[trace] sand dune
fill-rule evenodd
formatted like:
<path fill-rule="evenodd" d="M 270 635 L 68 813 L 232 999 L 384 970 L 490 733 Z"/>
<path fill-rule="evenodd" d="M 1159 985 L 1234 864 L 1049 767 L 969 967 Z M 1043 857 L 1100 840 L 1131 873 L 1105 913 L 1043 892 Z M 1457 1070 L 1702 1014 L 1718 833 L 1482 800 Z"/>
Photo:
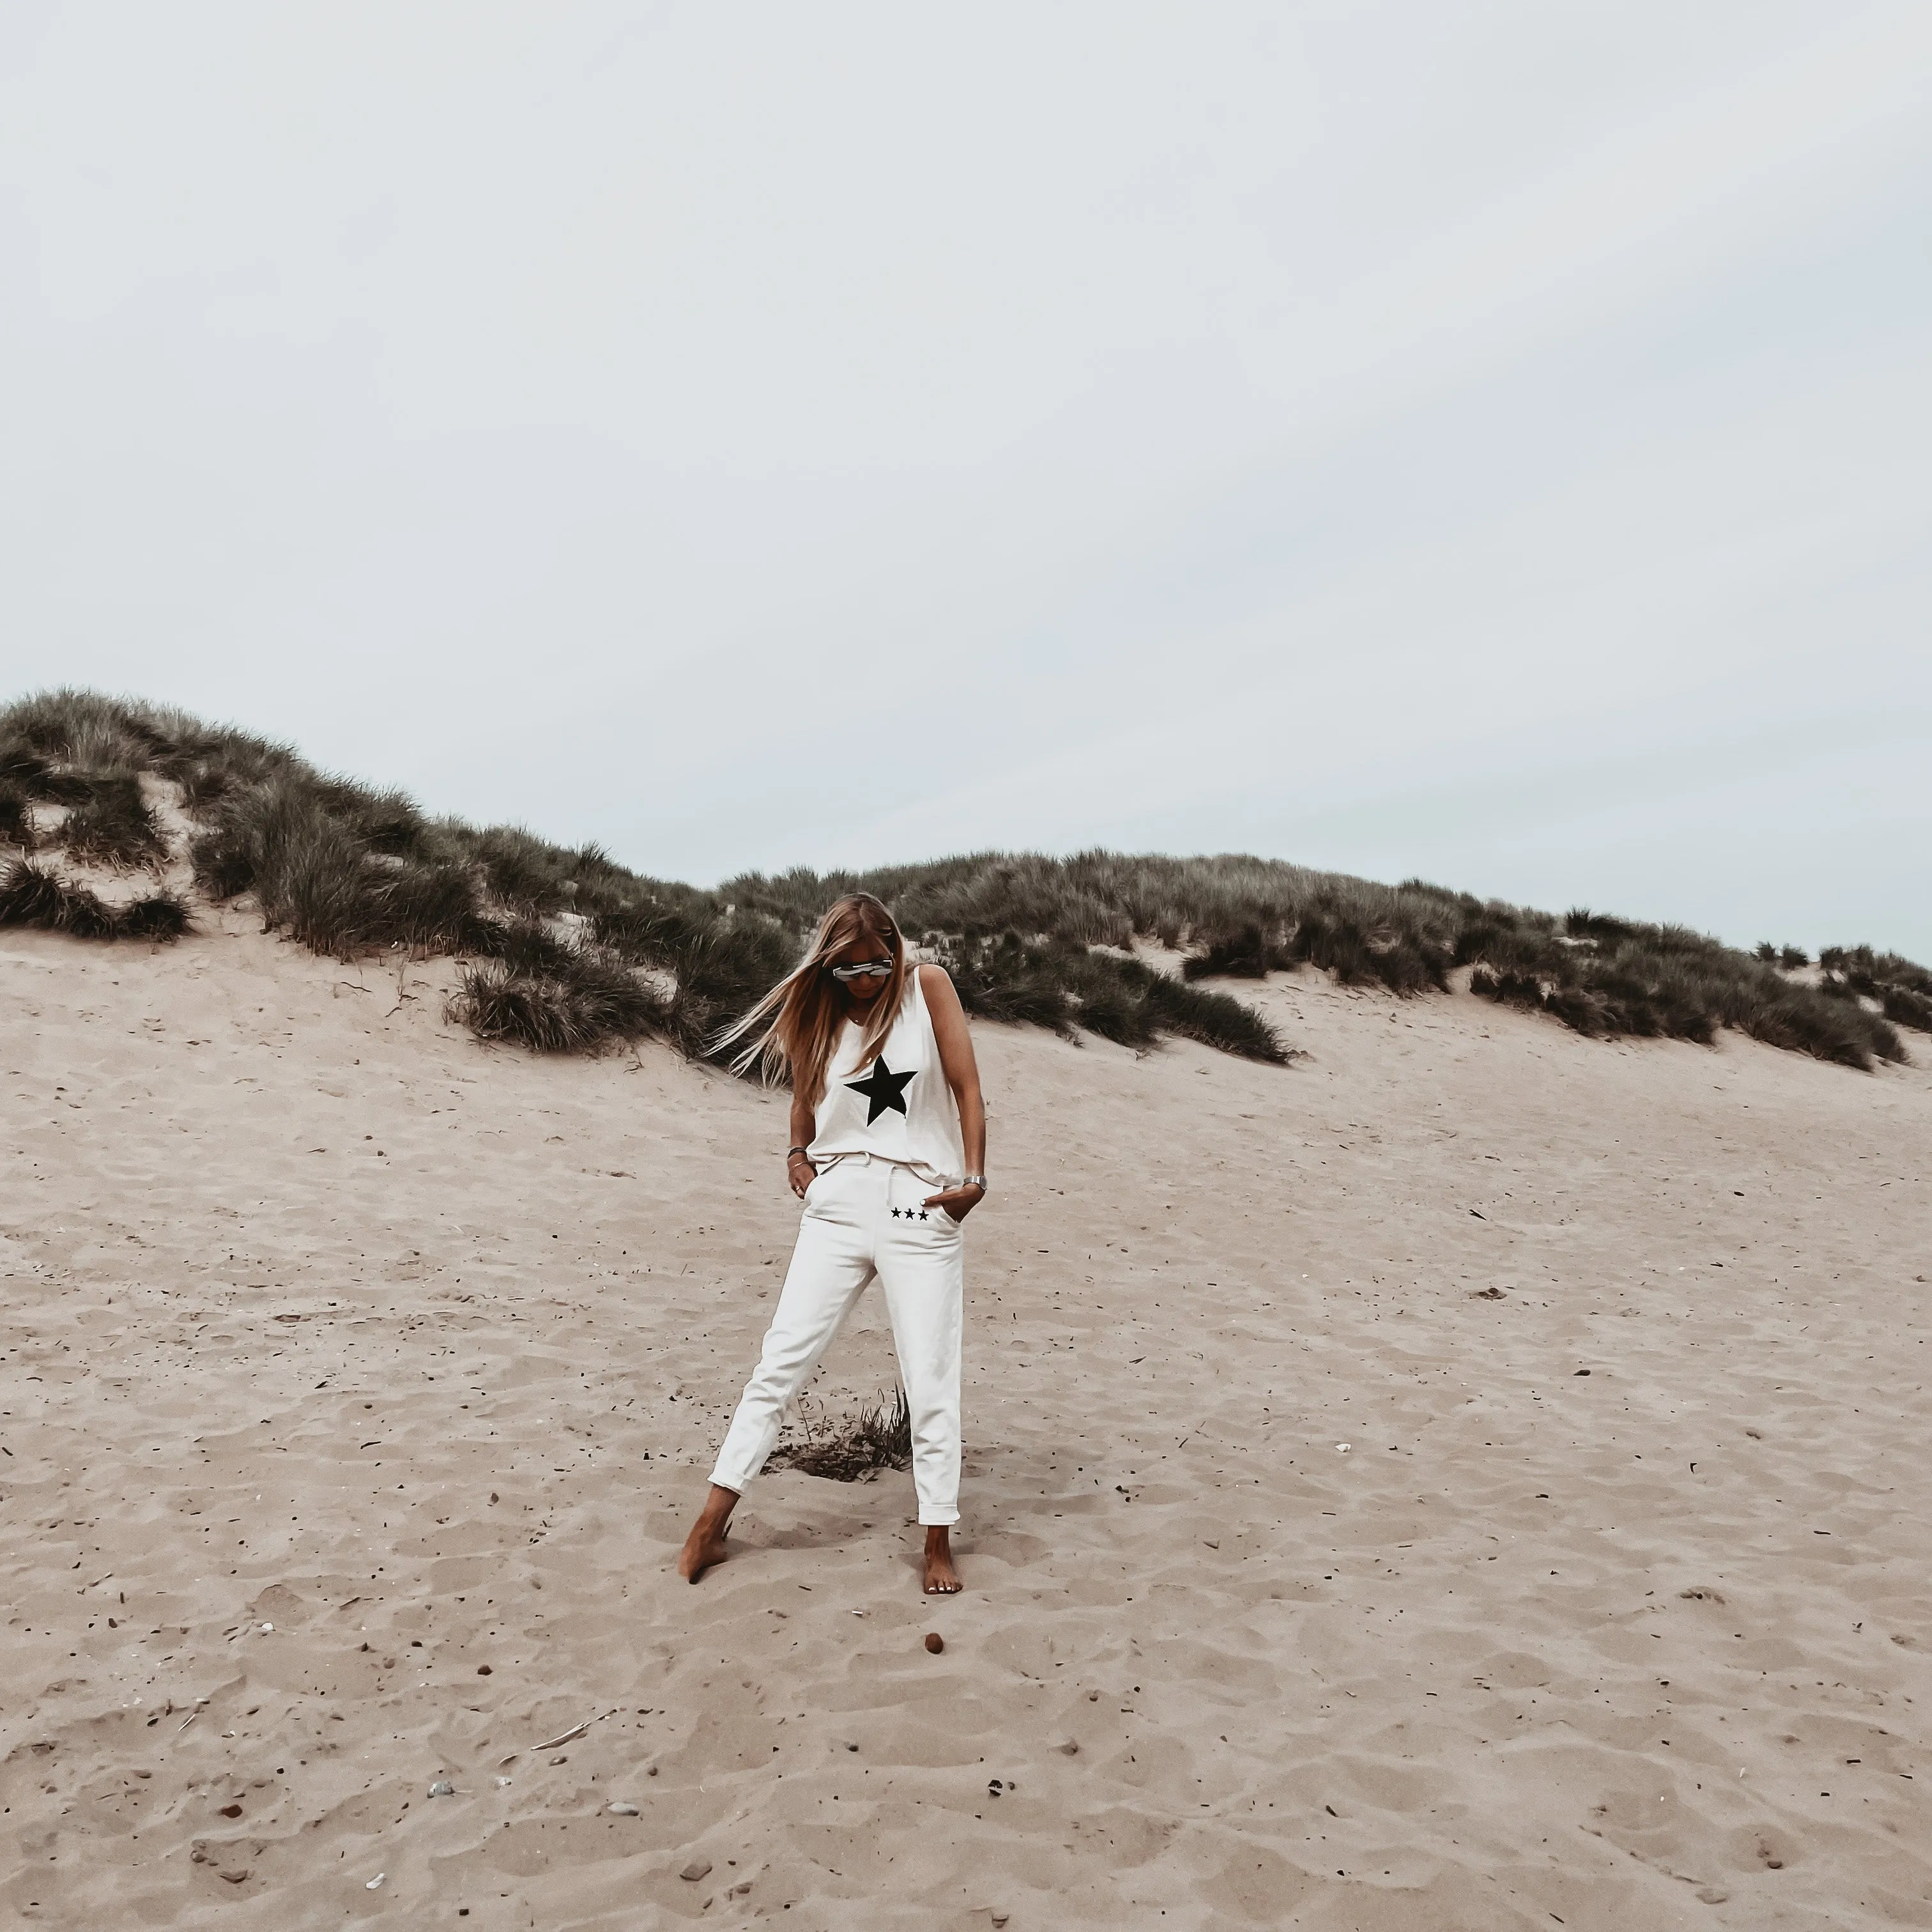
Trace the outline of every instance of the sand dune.
<path fill-rule="evenodd" d="M 1280 977 L 1255 995 L 1307 1058 L 1282 1071 L 1174 1043 L 1151 1055 L 982 1026 L 997 1192 L 970 1226 L 964 1598 L 920 1598 L 909 1478 L 850 1486 L 774 1473 L 738 1513 L 736 1558 L 692 1590 L 668 1568 L 776 1289 L 796 1212 L 782 1184 L 782 1105 L 656 1050 L 586 1064 L 488 1051 L 440 1021 L 446 968 L 345 970 L 216 916 L 170 953 L 5 934 L 5 1363 L 0 1466 L 8 1570 L 0 1896 L 17 1922 L 50 1926 L 615 1928 L 765 1920 L 790 1927 L 1606 1928 L 1932 1925 L 1925 1280 L 1932 1271 L 1932 1076 L 1914 1066 L 1864 1076 L 1752 1045 L 1600 1045 L 1466 997 L 1408 1003 Z M 876 1306 L 830 1363 L 814 1398 L 832 1415 L 891 1386 L 888 1337 Z"/>

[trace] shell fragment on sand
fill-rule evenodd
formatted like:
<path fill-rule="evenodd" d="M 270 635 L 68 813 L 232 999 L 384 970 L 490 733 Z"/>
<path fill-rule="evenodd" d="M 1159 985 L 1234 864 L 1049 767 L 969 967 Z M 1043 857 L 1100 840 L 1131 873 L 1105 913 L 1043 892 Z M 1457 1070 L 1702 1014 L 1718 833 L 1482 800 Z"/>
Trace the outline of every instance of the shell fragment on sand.
<path fill-rule="evenodd" d="M 615 1713 L 614 1708 L 581 1722 L 561 1734 L 529 1748 L 532 1751 L 542 1751 L 553 1749 L 586 1733 L 594 1723 L 599 1722 Z M 506 1758 L 500 1762 L 508 1763 L 511 1760 Z"/>

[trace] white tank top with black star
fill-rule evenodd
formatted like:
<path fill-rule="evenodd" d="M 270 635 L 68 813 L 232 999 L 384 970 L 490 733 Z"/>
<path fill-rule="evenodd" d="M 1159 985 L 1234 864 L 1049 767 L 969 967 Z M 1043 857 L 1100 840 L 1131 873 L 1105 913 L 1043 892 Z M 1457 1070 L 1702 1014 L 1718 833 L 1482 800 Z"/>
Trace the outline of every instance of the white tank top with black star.
<path fill-rule="evenodd" d="M 863 1029 L 856 1021 L 846 1023 L 836 1042 L 815 1114 L 814 1138 L 807 1154 L 816 1166 L 860 1152 L 907 1167 L 937 1187 L 957 1184 L 964 1172 L 963 1142 L 956 1104 L 944 1075 L 917 968 L 910 970 L 901 1009 L 875 1059 L 862 1063 L 860 1055 Z"/>

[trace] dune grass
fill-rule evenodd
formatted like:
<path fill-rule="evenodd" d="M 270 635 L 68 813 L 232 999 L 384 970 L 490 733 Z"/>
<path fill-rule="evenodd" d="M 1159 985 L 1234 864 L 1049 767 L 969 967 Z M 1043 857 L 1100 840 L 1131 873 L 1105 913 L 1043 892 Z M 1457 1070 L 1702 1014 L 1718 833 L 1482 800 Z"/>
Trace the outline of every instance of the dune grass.
<path fill-rule="evenodd" d="M 35 830 L 29 796 L 15 784 L 0 779 L 0 844 L 31 851 L 35 844 Z"/>
<path fill-rule="evenodd" d="M 500 956 L 464 966 L 448 1004 L 448 1015 L 484 1040 L 512 1042 L 544 1052 L 585 1052 L 669 1031 L 668 1004 L 617 957 L 593 946 L 568 948 L 542 934 L 542 940 L 511 938 Z"/>
<path fill-rule="evenodd" d="M 158 866 L 165 862 L 168 850 L 159 824 L 144 799 L 137 775 L 121 770 L 88 774 L 88 796 L 70 808 L 52 836 L 76 862 L 120 869 Z"/>
<path fill-rule="evenodd" d="M 1877 1001 L 1886 1019 L 1917 1030 L 1932 1033 L 1932 972 L 1895 954 L 1876 952 L 1868 946 L 1826 948 L 1820 956 L 1822 988 L 1831 994 Z"/>
<path fill-rule="evenodd" d="M 824 908 L 854 890 L 876 892 L 946 968 L 975 1015 L 1145 1048 L 1168 1035 L 1280 1062 L 1286 1048 L 1260 1014 L 1230 994 L 1199 983 L 1312 968 L 1406 998 L 1442 993 L 1465 968 L 1473 990 L 1588 1034 L 1711 1041 L 1725 1027 L 1844 1065 L 1903 1058 L 1897 1025 L 1932 1031 L 1932 973 L 1869 946 L 1822 954 L 1816 984 L 1798 949 L 1761 946 L 1755 956 L 1682 928 L 1624 920 L 1580 907 L 1559 915 L 1484 900 L 1414 879 L 1394 886 L 1239 854 L 1174 859 L 1092 851 L 1069 857 L 980 853 L 922 864 L 831 873 L 745 874 L 711 891 L 632 872 L 595 846 L 562 847 L 520 829 L 427 818 L 408 796 L 320 773 L 292 750 L 176 711 L 81 692 L 45 692 L 0 710 L 0 836 L 25 848 L 36 802 L 66 808 L 54 838 L 74 854 L 112 865 L 148 863 L 125 786 L 160 779 L 197 824 L 190 851 L 197 884 L 218 902 L 248 898 L 266 926 L 330 957 L 351 958 L 393 947 L 467 962 L 452 1015 L 483 1037 L 577 1052 L 648 1035 L 712 1056 L 721 1029 L 790 968 Z M 122 833 L 76 854 L 64 835 L 113 781 Z M 1150 945 L 1182 955 L 1178 976 L 1141 956 Z"/>
<path fill-rule="evenodd" d="M 158 866 L 167 853 L 161 830 L 142 794 L 137 770 L 120 761 L 119 747 L 94 734 L 80 734 L 80 746 L 99 746 L 106 754 L 105 762 L 58 761 L 18 741 L 0 752 L 0 831 L 14 843 L 28 844 L 28 806 L 34 802 L 64 808 L 44 842 L 62 845 L 79 862 L 122 869 Z"/>
<path fill-rule="evenodd" d="M 808 1426 L 807 1441 L 782 1446 L 769 1459 L 768 1467 L 790 1467 L 821 1478 L 846 1482 L 868 1480 L 881 1469 L 909 1470 L 912 1462 L 911 1421 L 908 1399 L 902 1388 L 890 1406 L 883 1401 L 823 1432 L 810 1426 L 808 1412 L 801 1411 Z"/>
<path fill-rule="evenodd" d="M 197 882 L 214 898 L 253 894 L 268 929 L 283 931 L 317 952 L 346 958 L 392 946 L 424 952 L 476 950 L 482 932 L 475 884 L 462 866 L 416 856 L 423 824 L 407 801 L 385 796 L 357 797 L 338 782 L 310 783 L 297 776 L 282 773 L 250 788 L 226 788 L 190 850 Z"/>
<path fill-rule="evenodd" d="M 0 927 L 16 926 L 58 932 L 75 938 L 108 940 L 138 938 L 161 944 L 178 939 L 192 929 L 188 908 L 172 893 L 158 893 L 128 904 L 111 906 L 88 887 L 74 884 L 33 860 L 22 859 L 0 867 Z"/>

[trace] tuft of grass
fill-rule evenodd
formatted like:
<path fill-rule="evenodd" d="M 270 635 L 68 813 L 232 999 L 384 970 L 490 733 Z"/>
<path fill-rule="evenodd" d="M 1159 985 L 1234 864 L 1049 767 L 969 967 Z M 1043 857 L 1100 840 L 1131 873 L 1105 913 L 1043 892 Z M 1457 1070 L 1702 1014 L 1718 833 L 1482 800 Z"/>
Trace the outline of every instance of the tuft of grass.
<path fill-rule="evenodd" d="M 280 930 L 319 953 L 346 958 L 392 946 L 427 952 L 488 950 L 472 875 L 461 866 L 416 856 L 411 850 L 422 822 L 407 802 L 392 794 L 345 801 L 340 781 L 311 784 L 285 775 L 224 797 L 208 830 L 195 840 L 190 850 L 197 882 L 215 899 L 253 894 L 268 930 Z"/>
<path fill-rule="evenodd" d="M 638 880 L 592 843 L 572 849 L 556 846 L 520 827 L 495 826 L 478 830 L 457 820 L 444 818 L 428 828 L 422 845 L 425 855 L 454 861 L 471 868 L 486 897 L 520 916 L 545 916 L 570 911 L 590 916 L 620 911 L 637 903 Z"/>
<path fill-rule="evenodd" d="M 1299 956 L 1276 934 L 1271 934 L 1257 922 L 1250 922 L 1233 932 L 1208 936 L 1183 962 L 1183 974 L 1188 981 L 1206 976 L 1233 976 L 1264 980 L 1270 971 L 1291 969 L 1300 962 Z"/>
<path fill-rule="evenodd" d="M 65 930 L 62 916 L 70 890 L 55 875 L 31 860 L 12 861 L 0 873 L 0 926 L 15 926 L 53 931 Z"/>
<path fill-rule="evenodd" d="M 28 796 L 14 783 L 0 779 L 0 844 L 14 845 L 31 851 L 35 842 L 34 830 Z"/>
<path fill-rule="evenodd" d="M 92 794 L 92 782 L 86 774 L 58 768 L 42 755 L 16 747 L 0 753 L 0 780 L 26 798 L 70 808 L 86 804 Z"/>
<path fill-rule="evenodd" d="M 662 888 L 658 881 L 644 881 L 649 894 L 639 902 L 596 914 L 590 927 L 595 939 L 625 961 L 669 975 L 675 988 L 668 1011 L 668 1034 L 687 1055 L 723 1062 L 716 1048 L 716 1036 L 796 964 L 807 936 L 772 916 L 726 903 L 686 887 Z"/>
<path fill-rule="evenodd" d="M 1028 939 L 1010 932 L 988 939 L 927 934 L 925 943 L 946 967 L 968 1012 L 982 1018 L 1045 1025 L 1072 1040 L 1083 1030 L 1132 1048 L 1150 1048 L 1162 1033 L 1190 1038 L 1242 1056 L 1282 1064 L 1288 1057 L 1274 1030 L 1252 1010 L 1228 995 L 1174 980 L 1138 959 L 1052 939 Z"/>
<path fill-rule="evenodd" d="M 84 774 L 88 793 L 83 800 L 73 806 L 52 836 L 78 862 L 120 869 L 158 866 L 166 862 L 167 848 L 159 824 L 143 796 L 138 776 L 124 770 Z"/>
<path fill-rule="evenodd" d="M 118 908 L 116 919 L 116 937 L 145 940 L 159 944 L 171 944 L 193 931 L 192 920 L 188 905 L 176 895 L 165 893 L 150 896 Z"/>
<path fill-rule="evenodd" d="M 804 1444 L 785 1445 L 773 1453 L 770 1466 L 788 1466 L 824 1479 L 848 1482 L 870 1480 L 881 1469 L 907 1470 L 912 1462 L 911 1424 L 908 1400 L 902 1388 L 890 1407 L 882 1401 L 821 1437 L 813 1434 Z"/>
<path fill-rule="evenodd" d="M 1639 929 L 1628 922 L 1608 915 L 1596 913 L 1585 907 L 1571 908 L 1564 916 L 1562 929 L 1565 937 L 1601 941 L 1616 941 L 1632 938 Z"/>
<path fill-rule="evenodd" d="M 448 1003 L 448 1014 L 485 1040 L 513 1042 L 542 1052 L 586 1052 L 666 1030 L 669 1016 L 661 999 L 620 961 L 595 947 L 540 956 L 534 947 L 518 960 L 494 958 L 465 967 Z"/>
<path fill-rule="evenodd" d="M 31 860 L 14 860 L 0 872 L 0 926 L 14 926 L 63 933 L 77 938 L 106 939 L 116 937 L 116 919 L 113 911 L 92 890 L 70 884 Z"/>
<path fill-rule="evenodd" d="M 1292 1057 L 1272 1028 L 1253 1010 L 1226 994 L 1187 986 L 1156 973 L 1143 965 L 1148 1013 L 1155 1028 L 1237 1055 L 1270 1064 L 1286 1064 Z"/>
<path fill-rule="evenodd" d="M 15 926 L 57 932 L 76 938 L 104 940 L 134 937 L 163 943 L 178 939 L 192 928 L 187 907 L 173 895 L 159 894 L 118 908 L 109 905 L 91 890 L 70 884 L 33 860 L 20 859 L 0 868 L 0 927 Z"/>
<path fill-rule="evenodd" d="M 1875 952 L 1869 945 L 1852 947 L 1832 947 L 1822 950 L 1818 961 L 1823 975 L 1820 989 L 1844 1000 L 1872 1000 L 1878 1004 L 1886 1020 L 1918 1030 L 1932 1032 L 1932 972 L 1896 954 Z"/>
<path fill-rule="evenodd" d="M 519 920 L 505 924 L 487 924 L 479 932 L 478 950 L 509 971 L 516 974 L 559 976 L 568 972 L 579 950 L 559 935 L 541 920 Z"/>

